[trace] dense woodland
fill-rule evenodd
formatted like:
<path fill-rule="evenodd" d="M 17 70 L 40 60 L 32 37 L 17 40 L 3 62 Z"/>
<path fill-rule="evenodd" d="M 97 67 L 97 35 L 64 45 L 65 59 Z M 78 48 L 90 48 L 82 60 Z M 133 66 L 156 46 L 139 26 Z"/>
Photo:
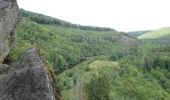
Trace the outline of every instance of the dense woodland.
<path fill-rule="evenodd" d="M 47 58 L 48 63 L 52 65 L 54 70 L 56 73 L 56 78 L 59 82 L 61 92 L 64 100 L 169 100 L 170 98 L 170 32 L 170 28 L 164 28 L 157 30 L 138 35 L 135 38 L 124 33 L 116 31 L 112 29 L 108 28 L 90 27 L 72 24 L 67 22 L 56 19 L 46 16 L 21 10 L 22 17 L 19 25 L 17 28 L 18 41 L 17 46 L 14 52 L 11 56 L 11 59 L 14 60 L 18 58 L 25 50 L 32 47 L 36 47 L 42 50 L 43 55 Z"/>

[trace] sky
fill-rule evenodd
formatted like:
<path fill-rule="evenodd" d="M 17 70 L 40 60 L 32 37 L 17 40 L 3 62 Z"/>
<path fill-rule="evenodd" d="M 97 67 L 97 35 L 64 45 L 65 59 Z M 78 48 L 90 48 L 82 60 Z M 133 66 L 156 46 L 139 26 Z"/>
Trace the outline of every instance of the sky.
<path fill-rule="evenodd" d="M 60 19 L 66 21 L 76 24 L 95 26 L 104 27 L 108 27 L 113 28 L 119 31 L 125 31 L 125 32 L 129 31 L 150 30 L 157 29 L 163 27 L 170 27 L 170 0 L 17 0 L 18 2 L 19 7 L 24 9 L 30 11 L 43 14 Z"/>

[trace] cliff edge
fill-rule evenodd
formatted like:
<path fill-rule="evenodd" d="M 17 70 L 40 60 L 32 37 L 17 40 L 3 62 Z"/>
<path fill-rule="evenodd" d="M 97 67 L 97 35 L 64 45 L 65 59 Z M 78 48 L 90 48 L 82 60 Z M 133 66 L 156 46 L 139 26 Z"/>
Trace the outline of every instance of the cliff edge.
<path fill-rule="evenodd" d="M 51 76 L 47 69 L 45 68 L 47 68 L 40 56 L 38 52 L 35 48 L 30 49 L 25 53 L 17 60 L 9 65 L 3 64 L 1 64 L 7 56 L 11 53 L 15 46 L 16 40 L 15 28 L 18 22 L 19 18 L 19 9 L 16 0 L 0 0 L 0 100 L 61 100 L 61 98 L 59 90 L 53 76 Z"/>

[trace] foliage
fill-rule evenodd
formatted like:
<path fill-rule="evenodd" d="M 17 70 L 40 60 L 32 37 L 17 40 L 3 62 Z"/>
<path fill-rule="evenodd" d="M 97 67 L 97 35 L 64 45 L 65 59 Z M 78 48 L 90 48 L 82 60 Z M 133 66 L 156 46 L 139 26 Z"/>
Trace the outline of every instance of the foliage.
<path fill-rule="evenodd" d="M 21 22 L 17 28 L 18 43 L 13 55 L 14 59 L 15 59 L 23 52 L 28 48 L 33 46 L 42 48 L 45 53 L 46 56 L 49 63 L 53 65 L 55 69 L 64 69 L 67 67 L 71 67 L 83 61 L 88 57 L 96 56 L 101 55 L 109 55 L 114 51 L 126 50 L 131 48 L 135 43 L 134 40 L 126 36 L 115 31 L 100 32 L 96 31 L 86 30 L 82 30 L 74 28 L 69 28 L 61 26 L 45 25 L 38 24 L 26 18 L 22 18 Z M 126 40 L 131 42 L 131 44 L 126 44 L 125 40 L 121 40 L 122 38 L 128 39 Z"/>
<path fill-rule="evenodd" d="M 106 76 L 98 76 L 100 77 L 93 76 L 93 78 L 91 80 L 89 84 L 87 84 L 87 90 L 88 100 L 109 100 L 110 86 L 109 78 Z"/>
<path fill-rule="evenodd" d="M 139 40 L 122 32 L 118 32 L 114 30 L 106 28 L 91 27 L 71 24 L 67 22 L 63 21 L 39 14 L 34 13 L 21 10 L 22 19 L 17 29 L 18 41 L 17 46 L 11 56 L 12 61 L 16 59 L 28 48 L 33 47 L 37 47 L 41 48 L 46 59 L 45 63 L 53 79 L 56 78 L 59 82 L 59 86 L 61 90 L 64 100 L 87 100 L 87 98 L 90 100 L 170 100 L 170 48 L 169 43 L 170 41 L 169 28 L 165 28 L 147 33 L 139 37 Z M 55 76 L 55 71 L 61 72 Z M 48 65 L 51 64 L 55 69 Z"/>
<path fill-rule="evenodd" d="M 113 61 L 120 60 L 123 56 L 125 54 L 123 54 L 119 52 L 113 52 L 110 57 L 110 60 L 115 60 Z"/>

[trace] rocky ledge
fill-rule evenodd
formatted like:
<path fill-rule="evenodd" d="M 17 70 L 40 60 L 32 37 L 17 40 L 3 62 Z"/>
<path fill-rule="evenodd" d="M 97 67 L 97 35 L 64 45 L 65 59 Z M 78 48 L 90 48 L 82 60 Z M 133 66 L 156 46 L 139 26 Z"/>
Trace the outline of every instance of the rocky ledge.
<path fill-rule="evenodd" d="M 19 9 L 16 0 L 0 0 L 0 96 L 0 100 L 61 100 L 61 98 L 59 90 L 57 86 L 55 85 L 57 84 L 55 80 L 53 74 L 49 73 L 44 64 L 42 59 L 41 59 L 39 54 L 35 48 L 31 49 L 30 49 L 25 53 L 17 60 L 9 65 L 3 64 L 1 64 L 2 62 L 6 61 L 5 58 L 8 58 L 7 54 L 8 55 L 11 53 L 15 46 L 16 40 L 15 29 L 17 25 L 17 23 L 19 19 Z"/>
<path fill-rule="evenodd" d="M 36 49 L 34 49 L 36 48 L 30 49 L 25 53 L 21 56 L 21 58 L 14 62 L 10 65 L 1 65 L 0 70 L 0 100 L 57 100 L 60 98 L 56 99 L 55 95 L 57 95 L 55 88 L 52 87 L 56 84 L 54 84 L 51 77 L 49 75 L 47 71 L 45 66 L 39 56 Z"/>

